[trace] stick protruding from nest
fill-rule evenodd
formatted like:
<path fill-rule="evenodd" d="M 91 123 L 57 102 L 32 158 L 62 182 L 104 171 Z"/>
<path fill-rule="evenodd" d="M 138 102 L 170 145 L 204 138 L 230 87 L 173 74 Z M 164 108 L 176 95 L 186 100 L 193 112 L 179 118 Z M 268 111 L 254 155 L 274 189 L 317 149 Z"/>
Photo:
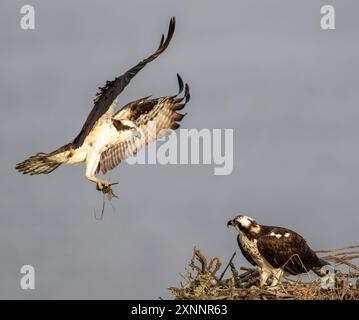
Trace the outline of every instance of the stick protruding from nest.
<path fill-rule="evenodd" d="M 186 282 L 181 284 L 180 288 L 172 287 L 170 289 L 176 299 L 186 299 L 225 300 L 230 299 L 281 300 L 359 300 L 359 268 L 356 262 L 359 257 L 359 246 L 353 246 L 338 249 L 318 251 L 318 253 L 326 253 L 327 255 L 320 258 L 333 262 L 334 273 L 329 276 L 333 276 L 335 281 L 333 287 L 329 287 L 323 286 L 324 278 L 307 279 L 299 276 L 297 280 L 287 279 L 277 286 L 260 288 L 256 284 L 258 280 L 259 272 L 257 268 L 236 268 L 233 261 L 234 253 L 218 279 L 216 275 L 222 264 L 218 257 L 211 259 L 209 263 L 205 255 L 198 249 L 194 246 L 192 258 L 187 269 L 187 276 L 184 276 Z M 224 276 L 229 268 L 232 271 L 230 277 L 225 279 Z"/>

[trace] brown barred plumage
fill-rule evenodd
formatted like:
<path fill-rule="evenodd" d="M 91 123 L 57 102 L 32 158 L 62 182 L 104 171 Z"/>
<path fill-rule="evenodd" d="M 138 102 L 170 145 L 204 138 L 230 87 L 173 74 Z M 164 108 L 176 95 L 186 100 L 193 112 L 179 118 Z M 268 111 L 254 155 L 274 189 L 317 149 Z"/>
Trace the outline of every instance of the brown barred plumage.
<path fill-rule="evenodd" d="M 294 231 L 283 227 L 259 225 L 254 219 L 244 215 L 239 215 L 228 222 L 226 226 L 234 226 L 239 233 L 237 238 L 238 244 L 242 253 L 251 264 L 260 268 L 261 284 L 266 284 L 269 275 L 276 277 L 279 274 L 283 275 L 283 273 L 294 275 L 308 272 L 312 270 L 319 275 L 321 275 L 320 269 L 329 263 L 318 257 L 318 256 L 309 246 L 303 237 Z M 273 279 L 272 284 L 276 284 L 281 279 Z"/>
<path fill-rule="evenodd" d="M 179 91 L 177 95 L 168 97 L 163 97 L 155 99 L 143 98 L 130 103 L 125 106 L 115 115 L 115 119 L 125 115 L 129 120 L 134 122 L 136 126 L 142 134 L 142 138 L 134 137 L 129 140 L 118 144 L 110 148 L 101 154 L 101 158 L 96 171 L 104 173 L 111 170 L 118 165 L 121 161 L 130 156 L 136 155 L 141 148 L 159 138 L 169 134 L 171 130 L 175 130 L 180 127 L 179 122 L 184 118 L 185 114 L 181 114 L 176 111 L 182 110 L 190 98 L 189 87 L 186 83 L 185 87 L 181 78 L 178 74 Z M 149 125 L 151 121 L 155 125 L 154 132 L 150 132 Z M 184 91 L 183 97 L 178 96 Z"/>
<path fill-rule="evenodd" d="M 36 175 L 37 174 L 46 174 L 50 173 L 58 167 L 64 162 L 66 161 L 66 156 L 70 151 L 73 143 L 69 143 L 61 147 L 50 153 L 45 153 L 41 152 L 36 154 L 37 155 L 32 156 L 27 159 L 16 165 L 16 169 L 20 172 L 24 174 Z"/>
<path fill-rule="evenodd" d="M 96 184 L 97 189 L 106 193 L 110 186 L 109 181 L 97 178 L 95 174 L 100 171 L 104 173 L 112 169 L 128 156 L 136 154 L 142 147 L 160 137 L 168 134 L 170 130 L 175 130 L 179 127 L 179 123 L 185 115 L 176 112 L 183 108 L 189 99 L 189 89 L 187 83 L 185 87 L 182 80 L 178 74 L 179 93 L 173 96 L 151 99 L 147 97 L 131 102 L 115 114 L 115 110 L 119 96 L 135 75 L 149 63 L 154 60 L 167 49 L 174 33 L 175 27 L 175 20 L 173 16 L 170 21 L 167 36 L 162 35 L 160 43 L 156 51 L 116 78 L 112 81 L 107 81 L 105 85 L 99 89 L 94 100 L 94 105 L 85 122 L 79 134 L 68 144 L 50 153 L 39 153 L 16 165 L 17 170 L 26 174 L 35 174 L 50 173 L 63 163 L 72 164 L 86 162 L 85 177 Z M 148 128 L 148 124 L 156 123 L 154 132 Z M 143 138 L 140 140 L 140 132 Z M 184 92 L 183 96 L 179 97 Z"/>
<path fill-rule="evenodd" d="M 113 102 L 129 83 L 133 77 L 149 63 L 156 59 L 159 55 L 165 51 L 171 40 L 175 30 L 175 17 L 172 17 L 170 21 L 166 39 L 162 33 L 162 35 L 159 47 L 151 56 L 143 60 L 120 76 L 111 81 L 106 81 L 105 86 L 97 88 L 99 89 L 94 99 L 94 106 L 84 124 L 80 132 L 73 142 L 74 148 L 81 146 L 87 136 L 92 129 L 96 122 L 102 115 L 106 113 Z"/>

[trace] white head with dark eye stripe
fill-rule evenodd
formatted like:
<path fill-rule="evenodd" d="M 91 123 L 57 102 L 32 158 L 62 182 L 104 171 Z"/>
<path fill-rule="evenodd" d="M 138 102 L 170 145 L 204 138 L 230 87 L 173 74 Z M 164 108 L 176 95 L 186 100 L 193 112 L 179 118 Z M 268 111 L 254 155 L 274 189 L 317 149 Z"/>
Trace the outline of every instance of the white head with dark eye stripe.
<path fill-rule="evenodd" d="M 242 232 L 246 234 L 257 234 L 259 233 L 261 228 L 260 227 L 254 219 L 248 216 L 244 215 L 238 215 L 233 219 L 227 222 L 227 226 L 233 226 L 238 232 Z"/>

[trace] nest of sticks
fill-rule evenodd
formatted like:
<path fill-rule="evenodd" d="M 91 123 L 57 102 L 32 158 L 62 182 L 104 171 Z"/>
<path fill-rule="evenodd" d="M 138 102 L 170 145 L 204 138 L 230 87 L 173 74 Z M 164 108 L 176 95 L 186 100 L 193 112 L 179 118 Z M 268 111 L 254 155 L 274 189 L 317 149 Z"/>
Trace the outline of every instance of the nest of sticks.
<path fill-rule="evenodd" d="M 359 267 L 355 264 L 355 260 L 359 259 L 359 246 L 350 246 L 329 250 L 321 250 L 317 252 L 319 256 L 333 265 L 329 268 L 333 270 L 322 278 L 310 273 L 307 276 L 308 279 L 302 276 L 297 276 L 295 281 L 284 277 L 280 285 L 273 287 L 259 288 L 258 283 L 259 274 L 257 268 L 247 268 L 241 267 L 237 269 L 232 261 L 236 253 L 234 253 L 222 272 L 219 272 L 222 266 L 220 259 L 217 256 L 208 260 L 201 251 L 195 247 L 193 250 L 193 255 L 186 270 L 186 275 L 180 275 L 185 279 L 178 288 L 174 287 L 168 288 L 176 299 L 187 300 L 248 300 L 359 300 Z M 225 278 L 226 272 L 231 273 L 230 278 Z"/>

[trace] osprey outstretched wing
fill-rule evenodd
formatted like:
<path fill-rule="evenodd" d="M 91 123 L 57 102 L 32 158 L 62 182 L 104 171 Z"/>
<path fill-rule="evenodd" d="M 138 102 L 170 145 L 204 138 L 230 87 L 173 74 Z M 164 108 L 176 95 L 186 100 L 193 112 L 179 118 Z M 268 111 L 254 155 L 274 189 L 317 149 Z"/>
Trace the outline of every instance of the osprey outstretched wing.
<path fill-rule="evenodd" d="M 98 119 L 105 113 L 106 113 L 114 101 L 129 83 L 134 76 L 150 62 L 154 60 L 162 53 L 166 50 L 171 40 L 175 30 L 175 17 L 172 17 L 170 21 L 169 28 L 166 40 L 164 40 L 164 35 L 162 35 L 159 47 L 152 55 L 138 63 L 138 64 L 130 69 L 122 75 L 111 81 L 106 82 L 105 86 L 99 88 L 94 99 L 94 106 L 80 132 L 73 142 L 73 147 L 76 148 L 82 144 Z"/>
<path fill-rule="evenodd" d="M 122 108 L 113 118 L 121 121 L 127 120 L 133 123 L 141 135 L 134 136 L 113 146 L 102 153 L 98 167 L 96 172 L 102 172 L 103 174 L 117 166 L 123 160 L 130 156 L 136 155 L 138 151 L 146 145 L 163 136 L 171 133 L 171 130 L 175 130 L 180 126 L 178 122 L 182 120 L 185 114 L 180 114 L 175 111 L 182 110 L 190 98 L 188 84 L 185 85 L 184 95 L 181 97 L 178 96 L 183 92 L 183 82 L 180 76 L 177 74 L 179 85 L 179 91 L 176 96 L 164 97 L 153 99 L 146 97 L 132 102 Z M 131 131 L 131 128 L 126 129 Z"/>
<path fill-rule="evenodd" d="M 159 47 L 154 53 L 112 81 L 107 81 L 105 85 L 99 89 L 94 100 L 94 106 L 87 118 L 80 132 L 73 141 L 61 147 L 50 153 L 38 153 L 15 166 L 17 170 L 25 174 L 48 174 L 54 170 L 63 163 L 72 164 L 86 161 L 86 177 L 97 184 L 97 188 L 105 192 L 110 190 L 108 181 L 96 178 L 95 173 L 100 172 L 104 173 L 112 169 L 128 156 L 135 154 L 139 149 L 158 138 L 158 134 L 166 134 L 166 130 L 179 128 L 178 122 L 182 120 L 183 116 L 175 111 L 182 109 L 189 100 L 189 88 L 187 83 L 184 87 L 182 79 L 178 76 L 180 90 L 178 95 L 154 99 L 144 98 L 134 101 L 123 107 L 119 112 L 115 113 L 118 97 L 131 80 L 144 66 L 158 57 L 168 46 L 172 38 L 175 28 L 175 17 L 170 20 L 168 32 L 166 38 L 162 35 Z M 148 130 L 149 122 L 156 124 L 155 130 Z M 183 97 L 179 96 L 183 91 L 185 87 Z"/>

